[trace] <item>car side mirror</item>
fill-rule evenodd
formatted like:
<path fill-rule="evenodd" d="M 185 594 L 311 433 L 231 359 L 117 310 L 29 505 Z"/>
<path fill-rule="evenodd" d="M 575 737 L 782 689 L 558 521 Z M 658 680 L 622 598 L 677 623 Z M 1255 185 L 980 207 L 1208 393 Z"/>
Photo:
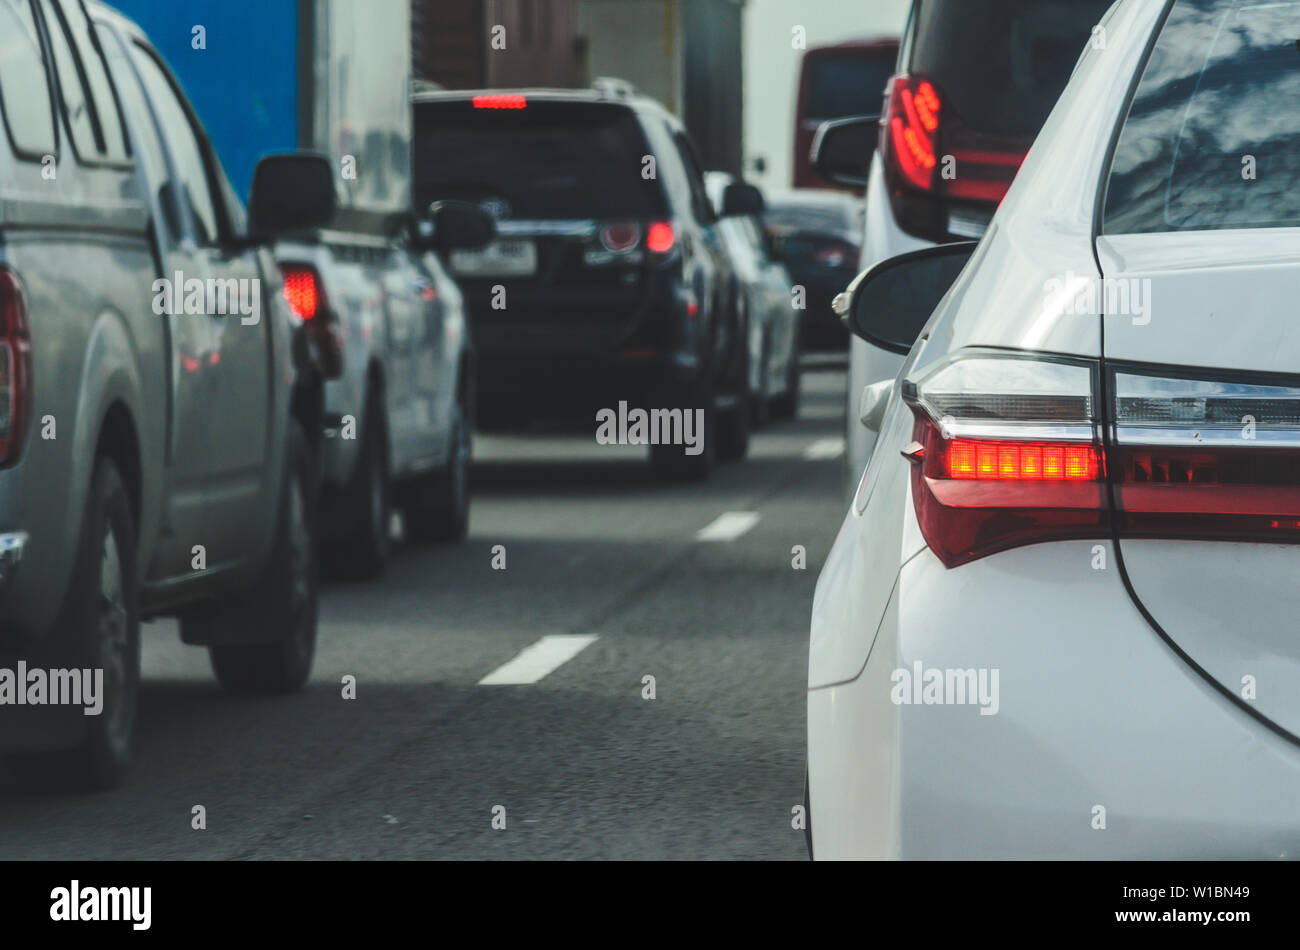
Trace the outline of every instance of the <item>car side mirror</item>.
<path fill-rule="evenodd" d="M 337 200 L 333 167 L 326 155 L 316 152 L 299 151 L 262 157 L 256 166 L 248 200 L 249 236 L 259 240 L 273 239 L 283 234 L 320 228 L 330 223 L 335 215 Z"/>
<path fill-rule="evenodd" d="M 496 237 L 497 231 L 495 218 L 475 205 L 466 201 L 444 200 L 431 203 L 425 216 L 417 222 L 414 242 L 418 247 L 443 252 L 459 249 L 473 249 L 483 247 Z"/>
<path fill-rule="evenodd" d="M 879 117 L 863 116 L 828 121 L 819 126 L 815 134 L 811 151 L 811 161 L 816 172 L 825 179 L 841 184 L 858 187 L 866 186 L 871 157 L 876 147 Z"/>
<path fill-rule="evenodd" d="M 741 182 L 733 182 L 727 186 L 723 194 L 721 217 L 757 216 L 764 213 L 766 205 L 761 191 L 754 186 Z"/>
<path fill-rule="evenodd" d="M 855 335 L 884 350 L 903 355 L 909 351 L 932 314 L 971 258 L 979 242 L 970 241 L 937 246 L 887 259 L 859 275 L 845 292 L 835 298 L 834 308 Z"/>

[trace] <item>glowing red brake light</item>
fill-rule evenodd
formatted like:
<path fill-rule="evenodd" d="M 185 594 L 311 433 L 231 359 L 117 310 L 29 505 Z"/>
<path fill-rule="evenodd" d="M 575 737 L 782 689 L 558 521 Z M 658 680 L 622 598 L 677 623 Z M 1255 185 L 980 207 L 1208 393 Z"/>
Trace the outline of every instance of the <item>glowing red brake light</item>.
<path fill-rule="evenodd" d="M 658 254 L 666 254 L 672 250 L 675 244 L 675 233 L 671 224 L 667 222 L 656 222 L 651 224 L 648 230 L 646 240 L 646 247 L 650 252 Z"/>
<path fill-rule="evenodd" d="M 1097 449 L 1093 446 L 1069 443 L 971 440 L 957 438 L 946 444 L 946 455 L 938 458 L 936 475 L 956 479 L 985 479 L 1031 481 L 1090 481 L 1096 479 L 1099 466 Z"/>
<path fill-rule="evenodd" d="M 337 378 L 342 374 L 344 341 L 338 321 L 330 309 L 323 285 L 315 268 L 307 264 L 285 263 L 280 266 L 284 284 L 284 296 L 293 312 L 303 320 L 309 339 L 313 342 L 321 371 L 327 379 Z"/>
<path fill-rule="evenodd" d="M 284 282 L 284 296 L 294 313 L 304 320 L 312 320 L 317 314 L 319 298 L 319 290 L 315 272 L 310 268 L 290 265 L 281 268 Z"/>
<path fill-rule="evenodd" d="M 475 109 L 521 110 L 527 108 L 527 100 L 524 95 L 512 94 L 487 94 L 472 97 L 472 104 Z"/>

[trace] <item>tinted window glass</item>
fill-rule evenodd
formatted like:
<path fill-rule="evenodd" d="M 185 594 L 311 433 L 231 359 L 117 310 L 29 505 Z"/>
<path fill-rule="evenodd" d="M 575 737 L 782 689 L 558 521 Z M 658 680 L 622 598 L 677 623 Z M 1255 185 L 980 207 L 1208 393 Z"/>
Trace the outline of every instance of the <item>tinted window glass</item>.
<path fill-rule="evenodd" d="M 187 114 L 162 68 L 151 54 L 133 44 L 132 51 L 133 60 L 140 72 L 144 87 L 155 109 L 180 180 L 181 198 L 191 209 L 198 232 L 195 239 L 201 244 L 211 243 L 218 234 L 215 205 L 205 168 L 201 148 Z"/>
<path fill-rule="evenodd" d="M 0 0 L 0 102 L 5 122 L 15 148 L 32 155 L 53 153 L 55 146 L 52 106 L 45 72 L 44 59 L 29 0 Z"/>
<path fill-rule="evenodd" d="M 1300 14 L 1300 2 L 1260 3 L 1256 0 L 1178 0 L 1164 28 L 1146 68 L 1120 138 L 1108 188 L 1103 230 L 1110 233 L 1300 226 Z"/>
<path fill-rule="evenodd" d="M 808 88 L 805 115 L 808 120 L 826 120 L 861 115 L 876 115 L 880 113 L 884 89 L 893 71 L 895 61 L 890 57 L 869 56 L 861 53 L 851 56 L 819 57 L 811 62 L 808 68 Z"/>
<path fill-rule="evenodd" d="M 43 7 L 55 64 L 59 89 L 70 135 L 77 154 L 85 158 L 103 158 L 100 136 L 96 134 L 96 122 L 76 58 L 60 19 L 47 1 Z"/>
<path fill-rule="evenodd" d="M 56 0 L 60 5 L 80 57 L 88 86 L 100 124 L 105 146 L 104 156 L 112 160 L 124 160 L 128 153 L 123 127 L 114 91 L 110 82 L 100 49 L 90 30 L 90 25 L 80 0 Z"/>
<path fill-rule="evenodd" d="M 596 219 L 616 217 L 646 218 L 664 215 L 665 203 L 658 180 L 643 178 L 643 159 L 649 152 L 643 131 L 633 112 L 623 107 L 582 104 L 529 103 L 526 109 L 476 109 L 466 101 L 418 105 L 415 111 L 415 199 L 420 208 L 437 199 L 491 201 L 504 216 L 519 219 Z"/>
<path fill-rule="evenodd" d="M 959 120 L 982 133 L 1030 138 L 1036 135 L 1062 92 L 1093 29 L 1110 6 L 1113 0 L 917 0 L 915 39 L 910 69 L 933 80 Z"/>

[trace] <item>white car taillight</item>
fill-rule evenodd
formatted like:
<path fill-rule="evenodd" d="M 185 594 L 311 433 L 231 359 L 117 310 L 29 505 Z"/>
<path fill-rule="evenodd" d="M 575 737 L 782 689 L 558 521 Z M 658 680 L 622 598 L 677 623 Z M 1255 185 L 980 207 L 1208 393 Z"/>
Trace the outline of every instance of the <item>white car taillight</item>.
<path fill-rule="evenodd" d="M 0 467 L 13 463 L 21 451 L 31 414 L 31 386 L 32 376 L 30 331 L 25 293 L 17 275 L 5 268 L 0 268 Z"/>
<path fill-rule="evenodd" d="M 1008 548 L 1048 540 L 1101 537 L 1109 535 L 1109 517 L 1095 396 L 1097 373 L 1095 366 L 1078 360 L 1027 357 L 991 352 L 970 353 L 942 364 L 917 383 L 904 382 L 903 393 L 915 416 L 914 441 L 903 454 L 913 462 L 912 491 L 920 528 L 931 548 L 949 568 Z"/>
<path fill-rule="evenodd" d="M 1097 365 L 1088 361 L 971 350 L 939 366 L 916 383 L 903 382 L 903 395 L 915 415 L 914 441 L 903 453 L 913 462 L 912 489 L 919 524 L 928 544 L 949 568 L 1007 548 L 1049 540 L 1125 537 L 1300 543 L 1300 388 L 1263 382 L 1171 376 L 1156 370 L 1112 368 L 1107 371 L 1105 419 L 1098 413 L 1101 376 Z"/>
<path fill-rule="evenodd" d="M 1135 370 L 1116 370 L 1110 387 L 1114 395 L 1114 438 L 1108 453 L 1115 491 L 1116 523 L 1120 536 L 1278 541 L 1300 541 L 1300 388 L 1252 381 L 1170 378 Z"/>

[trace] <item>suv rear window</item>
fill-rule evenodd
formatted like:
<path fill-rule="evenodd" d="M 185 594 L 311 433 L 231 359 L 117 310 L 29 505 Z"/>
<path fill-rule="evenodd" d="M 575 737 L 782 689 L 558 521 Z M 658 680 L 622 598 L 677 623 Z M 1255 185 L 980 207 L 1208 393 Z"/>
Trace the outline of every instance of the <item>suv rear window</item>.
<path fill-rule="evenodd" d="M 1300 30 L 1300 1 L 1262 3 L 1258 0 L 1178 0 L 1161 32 L 1142 77 L 1119 140 L 1109 179 L 1102 230 L 1107 234 L 1300 226 Z"/>
<path fill-rule="evenodd" d="M 643 178 L 644 159 L 650 151 L 636 115 L 624 105 L 530 101 L 520 109 L 475 108 L 471 101 L 457 100 L 448 102 L 422 103 L 415 106 L 415 199 L 420 208 L 439 198 L 504 204 L 502 217 L 521 219 L 564 219 L 653 218 L 666 216 L 666 202 L 657 178 Z"/>
<path fill-rule="evenodd" d="M 808 71 L 808 91 L 804 113 L 809 121 L 879 114 L 886 84 L 894 71 L 895 61 L 893 56 L 865 51 L 857 51 L 852 53 L 820 55 L 809 64 Z"/>
<path fill-rule="evenodd" d="M 963 123 L 979 132 L 999 136 L 1033 138 L 1039 131 L 1067 83 L 1092 30 L 1112 4 L 1112 0 L 914 0 L 914 37 L 908 70 L 926 76 L 937 85 Z"/>

